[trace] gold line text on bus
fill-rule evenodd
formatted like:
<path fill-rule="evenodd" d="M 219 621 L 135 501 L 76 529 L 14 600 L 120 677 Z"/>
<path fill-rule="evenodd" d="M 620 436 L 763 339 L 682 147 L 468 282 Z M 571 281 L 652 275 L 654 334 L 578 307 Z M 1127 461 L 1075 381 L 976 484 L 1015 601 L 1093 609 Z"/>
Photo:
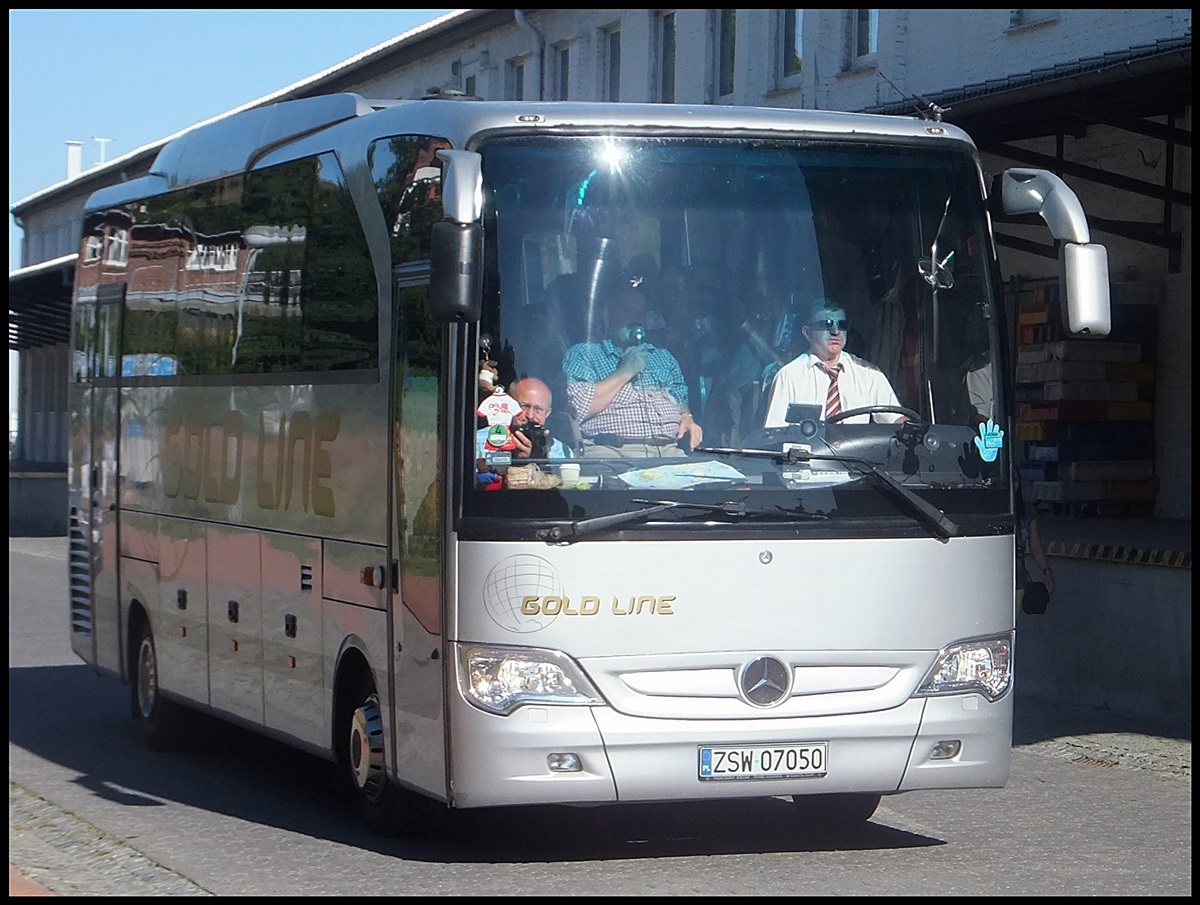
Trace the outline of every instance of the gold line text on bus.
<path fill-rule="evenodd" d="M 598 596 L 586 595 L 581 597 L 577 609 L 568 596 L 542 596 L 524 596 L 521 601 L 521 614 L 533 616 L 537 615 L 556 616 L 560 614 L 570 616 L 596 616 L 601 611 L 601 601 Z M 614 594 L 609 612 L 619 616 L 644 614 L 651 615 L 674 615 L 673 604 L 676 596 L 630 596 L 626 603 Z"/>
<path fill-rule="evenodd" d="M 280 419 L 274 438 L 267 431 L 265 415 L 259 414 L 255 469 L 256 499 L 260 508 L 267 510 L 302 508 L 317 515 L 332 517 L 335 513 L 334 493 L 327 483 L 332 474 L 331 458 L 327 445 L 337 438 L 340 427 L 340 414 L 324 412 L 314 417 L 308 411 L 297 411 Z M 236 504 L 241 492 L 246 425 L 241 413 L 230 410 L 208 423 L 189 413 L 174 412 L 166 415 L 162 473 L 163 493 L 166 498 L 204 499 L 211 503 Z"/>

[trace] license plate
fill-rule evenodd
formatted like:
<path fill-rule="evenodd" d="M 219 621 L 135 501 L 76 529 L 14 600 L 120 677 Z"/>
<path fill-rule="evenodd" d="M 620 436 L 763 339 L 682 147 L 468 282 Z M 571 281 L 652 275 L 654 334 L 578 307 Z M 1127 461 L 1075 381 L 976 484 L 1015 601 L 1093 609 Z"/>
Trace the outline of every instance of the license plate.
<path fill-rule="evenodd" d="M 826 775 L 828 767 L 826 742 L 764 746 L 714 747 L 700 747 L 698 773 L 699 780 L 755 780 L 818 777 Z"/>

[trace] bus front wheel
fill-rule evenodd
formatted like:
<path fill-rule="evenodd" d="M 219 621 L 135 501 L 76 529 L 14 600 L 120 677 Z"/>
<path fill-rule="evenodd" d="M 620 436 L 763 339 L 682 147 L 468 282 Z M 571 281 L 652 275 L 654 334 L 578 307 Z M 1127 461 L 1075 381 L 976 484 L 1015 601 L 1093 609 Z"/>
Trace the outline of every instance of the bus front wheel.
<path fill-rule="evenodd" d="M 339 721 L 339 758 L 345 776 L 365 821 L 374 832 L 387 837 L 415 835 L 427 829 L 432 802 L 396 784 L 387 774 L 387 752 L 382 714 L 378 695 L 371 679 L 364 676 L 355 684 L 356 691 L 346 698 Z"/>

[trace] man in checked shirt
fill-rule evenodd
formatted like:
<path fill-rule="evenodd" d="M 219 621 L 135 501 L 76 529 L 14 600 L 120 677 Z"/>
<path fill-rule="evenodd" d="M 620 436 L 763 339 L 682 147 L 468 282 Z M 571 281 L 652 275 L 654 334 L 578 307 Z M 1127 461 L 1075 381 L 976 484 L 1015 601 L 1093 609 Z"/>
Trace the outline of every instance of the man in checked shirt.
<path fill-rule="evenodd" d="M 688 391 L 678 360 L 667 350 L 643 341 L 647 306 L 639 290 L 623 282 L 606 300 L 605 315 L 606 338 L 598 342 L 576 344 L 567 350 L 563 361 L 568 401 L 579 422 L 582 457 L 682 457 L 702 441 L 703 432 L 688 410 Z"/>

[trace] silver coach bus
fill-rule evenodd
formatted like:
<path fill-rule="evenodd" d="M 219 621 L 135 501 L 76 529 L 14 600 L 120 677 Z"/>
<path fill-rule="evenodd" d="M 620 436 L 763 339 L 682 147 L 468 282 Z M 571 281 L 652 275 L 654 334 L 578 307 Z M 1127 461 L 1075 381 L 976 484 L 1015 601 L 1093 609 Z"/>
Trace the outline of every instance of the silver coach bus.
<path fill-rule="evenodd" d="M 70 461 L 71 645 L 84 661 L 126 683 L 151 747 L 171 745 L 188 710 L 203 710 L 338 762 L 370 825 L 382 833 L 417 832 L 436 808 L 793 796 L 801 822 L 866 821 L 883 796 L 918 789 L 1002 787 L 1010 770 L 1014 638 L 1014 529 L 1007 335 L 990 213 L 1040 214 L 1061 248 L 1065 319 L 1075 334 L 1108 332 L 1107 264 L 1075 197 L 1052 173 L 1014 169 L 987 183 L 971 139 L 950 124 L 916 118 L 708 106 L 500 103 L 466 100 L 370 101 L 347 93 L 259 107 L 187 133 L 164 147 L 148 176 L 96 192 L 87 205 L 74 298 Z M 809 399 L 776 399 L 782 374 L 822 327 L 895 396 L 831 414 Z M 580 360 L 597 366 L 636 346 L 643 368 L 628 381 L 625 436 L 595 421 Z M 517 384 L 538 378 L 548 398 L 524 412 L 549 429 L 553 446 L 526 459 L 512 441 Z M 634 293 L 640 317 L 615 340 L 611 300 Z"/>

